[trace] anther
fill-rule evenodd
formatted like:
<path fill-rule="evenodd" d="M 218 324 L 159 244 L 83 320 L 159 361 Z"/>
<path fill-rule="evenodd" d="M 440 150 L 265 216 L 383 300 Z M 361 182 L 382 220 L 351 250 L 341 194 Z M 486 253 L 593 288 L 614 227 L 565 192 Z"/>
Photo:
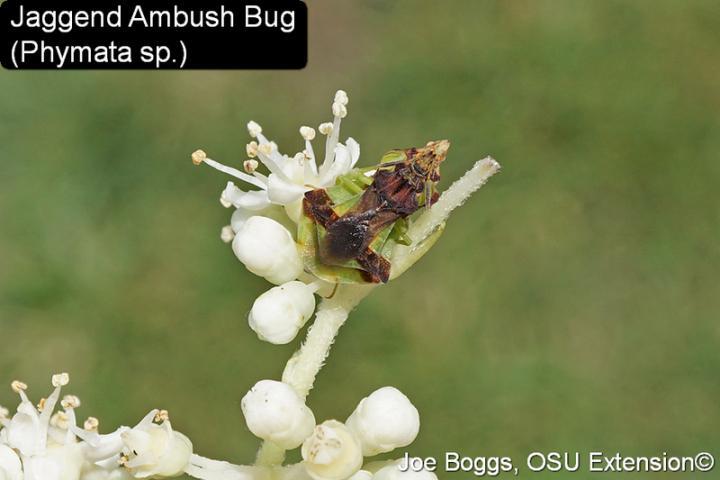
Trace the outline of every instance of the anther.
<path fill-rule="evenodd" d="M 69 375 L 66 373 L 59 373 L 61 374 L 56 374 L 52 376 L 52 383 L 53 387 L 57 387 L 66 386 L 69 382 Z"/>
<path fill-rule="evenodd" d="M 99 426 L 99 421 L 97 418 L 93 417 L 88 417 L 85 421 L 83 426 L 85 430 L 90 431 L 97 431 L 97 430 Z"/>
<path fill-rule="evenodd" d="M 67 395 L 62 399 L 61 403 L 62 407 L 66 409 L 73 408 L 77 408 L 81 405 L 81 401 L 80 400 L 77 396 L 73 395 Z"/>
<path fill-rule="evenodd" d="M 258 144 L 256 141 L 252 141 L 246 145 L 246 152 L 248 156 L 248 157 L 253 158 L 257 156 L 258 150 Z"/>
<path fill-rule="evenodd" d="M 260 125 L 254 121 L 250 121 L 247 125 L 248 133 L 249 131 L 250 136 L 254 138 L 258 136 L 261 132 L 262 134 L 262 129 Z"/>
<path fill-rule="evenodd" d="M 221 233 L 220 237 L 223 242 L 226 243 L 231 243 L 235 236 L 235 233 L 230 225 L 226 225 L 221 229 Z"/>
<path fill-rule="evenodd" d="M 329 135 L 332 133 L 333 129 L 333 125 L 331 122 L 327 122 L 320 125 L 319 125 L 318 129 L 322 135 Z"/>
<path fill-rule="evenodd" d="M 256 169 L 257 169 L 259 165 L 258 161 L 253 159 L 250 159 L 243 162 L 243 166 L 245 171 L 250 174 L 254 173 Z"/>
<path fill-rule="evenodd" d="M 16 380 L 11 383 L 11 387 L 14 392 L 19 393 L 28 389 L 28 385 L 20 381 Z"/>
<path fill-rule="evenodd" d="M 163 409 L 158 411 L 154 418 L 154 421 L 159 423 L 160 422 L 168 421 L 169 419 L 169 415 L 168 411 Z"/>
<path fill-rule="evenodd" d="M 308 141 L 312 141 L 315 138 L 316 134 L 315 130 L 313 128 L 306 126 L 302 126 L 299 130 L 300 133 L 303 138 Z"/>
<path fill-rule="evenodd" d="M 345 118 L 347 114 L 347 107 L 341 103 L 339 102 L 334 102 L 332 106 L 332 111 L 334 116 L 337 117 L 341 118 Z"/>
<path fill-rule="evenodd" d="M 193 152 L 191 156 L 193 164 L 198 165 L 199 165 L 205 161 L 207 157 L 207 155 L 203 150 L 199 149 L 194 152 Z"/>

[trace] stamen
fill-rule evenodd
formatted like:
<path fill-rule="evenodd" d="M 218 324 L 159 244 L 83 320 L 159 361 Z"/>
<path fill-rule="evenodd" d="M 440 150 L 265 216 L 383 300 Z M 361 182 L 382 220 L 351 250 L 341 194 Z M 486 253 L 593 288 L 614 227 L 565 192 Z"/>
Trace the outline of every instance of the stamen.
<path fill-rule="evenodd" d="M 349 98 L 347 94 L 344 90 L 338 90 L 336 93 L 334 98 L 334 102 L 340 103 L 346 106 L 349 102 Z"/>
<path fill-rule="evenodd" d="M 325 174 L 332 166 L 335 155 L 335 150 L 337 146 L 340 132 L 341 121 L 341 117 L 336 115 L 332 125 L 331 132 L 326 139 L 325 158 L 319 170 L 321 176 Z"/>
<path fill-rule="evenodd" d="M 235 236 L 235 233 L 230 225 L 227 225 L 222 228 L 220 237 L 221 239 L 224 243 L 228 243 L 232 242 Z"/>
<path fill-rule="evenodd" d="M 234 168 L 226 166 L 218 162 L 207 157 L 206 153 L 202 150 L 197 150 L 192 155 L 193 164 L 198 165 L 204 163 L 222 172 L 265 190 L 268 187 L 258 179 Z"/>
<path fill-rule="evenodd" d="M 251 121 L 247 124 L 247 128 L 249 133 L 251 137 L 255 138 L 260 134 L 262 133 L 262 127 L 257 123 L 253 121 Z"/>
<path fill-rule="evenodd" d="M 299 131 L 301 135 L 304 139 L 308 141 L 312 141 L 315 138 L 316 134 L 315 130 L 313 128 L 306 126 L 302 126 Z"/>
<path fill-rule="evenodd" d="M 69 382 L 69 375 L 66 373 L 59 373 L 61 374 L 56 374 L 52 376 L 52 383 L 53 387 L 55 387 L 66 386 Z"/>
<path fill-rule="evenodd" d="M 341 103 L 337 102 L 334 102 L 332 106 L 332 110 L 333 114 L 335 117 L 344 118 L 347 116 L 347 107 Z"/>
<path fill-rule="evenodd" d="M 77 408 L 81 405 L 81 401 L 80 401 L 79 397 L 78 397 L 74 395 L 67 395 L 62 399 L 61 403 L 62 407 L 66 409 Z"/>
<path fill-rule="evenodd" d="M 258 152 L 258 144 L 256 141 L 252 141 L 246 145 L 246 152 L 248 156 L 248 157 L 253 158 L 257 156 Z"/>
<path fill-rule="evenodd" d="M 272 153 L 273 152 L 273 148 L 272 144 L 268 143 L 261 144 L 258 148 L 259 153 L 261 153 L 269 157 Z"/>
<path fill-rule="evenodd" d="M 16 380 L 11 383 L 11 386 L 12 390 L 16 393 L 27 390 L 28 386 L 24 383 L 20 381 Z"/>
<path fill-rule="evenodd" d="M 99 421 L 97 418 L 93 417 L 88 417 L 85 421 L 83 426 L 85 430 L 90 431 L 97 431 L 99 426 Z"/>
<path fill-rule="evenodd" d="M 4 420 L 8 419 L 9 415 L 9 411 L 7 408 L 0 406 L 0 420 Z"/>
<path fill-rule="evenodd" d="M 250 159 L 243 162 L 243 166 L 246 172 L 250 174 L 253 174 L 258 167 L 260 163 L 256 160 Z"/>
<path fill-rule="evenodd" d="M 202 150 L 198 149 L 191 154 L 191 158 L 194 165 L 199 165 L 205 161 L 207 157 L 206 153 Z"/>
<path fill-rule="evenodd" d="M 42 412 L 45 406 L 47 399 L 42 397 L 38 403 L 37 408 L 39 412 Z"/>
<path fill-rule="evenodd" d="M 168 421 L 169 419 L 169 413 L 167 410 L 161 409 L 163 410 L 160 410 L 155 414 L 154 421 L 158 423 Z"/>
<path fill-rule="evenodd" d="M 329 122 L 325 122 L 325 123 L 320 124 L 318 128 L 321 134 L 325 135 L 329 135 L 332 133 L 333 129 L 333 123 Z"/>

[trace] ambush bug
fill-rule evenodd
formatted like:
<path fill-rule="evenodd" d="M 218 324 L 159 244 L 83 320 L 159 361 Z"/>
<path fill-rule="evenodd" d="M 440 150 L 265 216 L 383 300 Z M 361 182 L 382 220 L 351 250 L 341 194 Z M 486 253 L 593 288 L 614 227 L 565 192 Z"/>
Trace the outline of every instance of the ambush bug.
<path fill-rule="evenodd" d="M 440 164 L 445 160 L 450 143 L 446 140 L 428 142 L 424 147 L 392 150 L 384 155 L 379 165 L 366 169 L 355 169 L 337 178 L 335 185 L 306 192 L 302 204 L 303 209 L 298 231 L 298 241 L 301 247 L 305 268 L 320 278 L 335 283 L 386 283 L 390 277 L 390 256 L 396 244 L 410 245 L 411 240 L 407 235 L 409 217 L 422 207 L 428 208 L 440 197 L 435 187 L 440 179 Z"/>

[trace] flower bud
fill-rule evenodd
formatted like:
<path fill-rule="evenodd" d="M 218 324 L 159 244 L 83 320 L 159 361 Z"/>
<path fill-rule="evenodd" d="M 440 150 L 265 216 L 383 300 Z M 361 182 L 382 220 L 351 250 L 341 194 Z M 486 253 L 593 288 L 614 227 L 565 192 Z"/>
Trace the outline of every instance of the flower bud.
<path fill-rule="evenodd" d="M 269 218 L 260 216 L 253 216 L 246 220 L 235 236 L 232 245 L 233 250 L 238 259 L 244 264 L 249 271 L 265 278 L 272 283 L 281 284 L 297 278 L 303 270 L 303 265 L 295 243 L 289 231 L 278 222 Z"/>
<path fill-rule="evenodd" d="M 315 422 L 314 415 L 292 387 L 282 382 L 270 380 L 261 380 L 244 396 L 241 402 L 241 407 L 248 427 L 253 434 L 260 438 L 274 443 L 287 450 L 296 448 L 312 433 Z"/>
<path fill-rule="evenodd" d="M 373 476 L 373 480 L 438 480 L 438 479 L 435 473 L 425 470 L 415 471 L 411 469 L 404 471 L 400 470 L 401 461 L 396 461 L 378 470 Z"/>
<path fill-rule="evenodd" d="M 298 332 L 312 315 L 315 307 L 314 289 L 300 281 L 291 281 L 272 288 L 256 298 L 248 318 L 249 325 L 258 335 L 259 339 L 275 344 L 287 344 L 295 338 Z"/>
<path fill-rule="evenodd" d="M 419 431 L 420 424 L 418 411 L 404 394 L 394 387 L 384 387 L 377 390 L 361 401 L 346 423 L 361 442 L 364 456 L 371 456 L 391 451 L 396 448 L 407 446 L 415 439 Z"/>
<path fill-rule="evenodd" d="M 358 472 L 362 464 L 363 459 L 360 444 L 351 431 L 343 424 L 335 420 L 328 420 L 315 428 L 312 435 L 303 442 L 301 453 L 308 474 L 315 480 L 344 480 Z"/>
<path fill-rule="evenodd" d="M 193 449 L 191 441 L 182 433 L 172 430 L 169 420 L 164 419 L 162 424 L 152 423 L 152 419 L 158 415 L 159 411 L 153 411 L 134 428 L 123 431 L 120 435 L 124 446 L 123 452 L 127 459 L 124 465 L 134 478 L 148 478 L 173 477 L 183 473 L 189 462 Z"/>
<path fill-rule="evenodd" d="M 0 480 L 23 480 L 23 473 L 20 459 L 15 451 L 6 445 L 0 444 Z"/>

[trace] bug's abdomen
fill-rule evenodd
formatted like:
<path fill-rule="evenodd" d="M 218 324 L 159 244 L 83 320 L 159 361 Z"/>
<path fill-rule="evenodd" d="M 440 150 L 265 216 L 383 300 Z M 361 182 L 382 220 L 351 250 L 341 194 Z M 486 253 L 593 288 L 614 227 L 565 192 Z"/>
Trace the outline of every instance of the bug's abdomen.
<path fill-rule="evenodd" d="M 342 217 L 328 225 L 325 237 L 320 246 L 320 257 L 323 262 L 330 263 L 342 262 L 355 258 L 366 249 L 372 240 L 372 235 L 368 221 L 357 216 L 352 215 Z"/>

